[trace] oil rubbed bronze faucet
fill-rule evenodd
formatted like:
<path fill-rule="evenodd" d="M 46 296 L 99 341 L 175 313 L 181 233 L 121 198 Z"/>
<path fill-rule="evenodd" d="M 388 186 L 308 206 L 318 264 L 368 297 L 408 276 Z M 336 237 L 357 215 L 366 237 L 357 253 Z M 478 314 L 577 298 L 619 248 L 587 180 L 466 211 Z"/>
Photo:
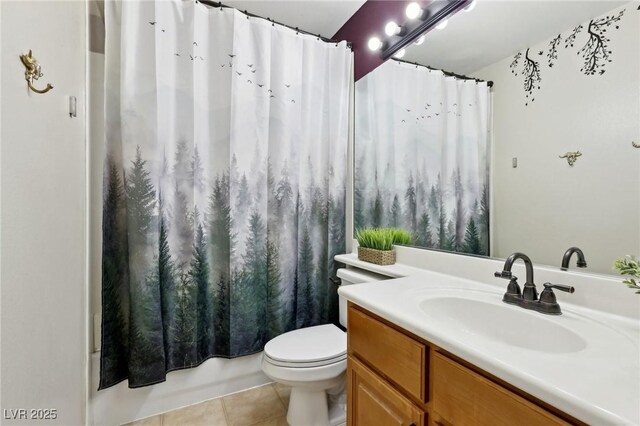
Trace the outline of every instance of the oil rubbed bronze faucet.
<path fill-rule="evenodd" d="M 571 286 L 561 285 L 546 283 L 539 299 L 536 287 L 534 281 L 534 274 L 532 261 L 528 256 L 522 253 L 516 252 L 509 256 L 506 260 L 503 270 L 493 274 L 497 277 L 510 280 L 507 289 L 503 297 L 503 302 L 516 305 L 524 308 L 534 310 L 545 314 L 558 315 L 562 313 L 559 305 L 553 292 L 553 288 L 566 292 L 573 293 L 575 289 Z M 517 281 L 517 277 L 512 274 L 511 269 L 514 262 L 519 259 L 525 263 L 526 273 L 526 281 L 522 293 Z"/>
<path fill-rule="evenodd" d="M 561 268 L 565 270 L 569 268 L 571 258 L 574 253 L 577 255 L 577 259 L 576 266 L 579 268 L 587 268 L 587 263 L 583 252 L 580 248 L 576 247 L 571 247 L 567 249 L 563 256 Z"/>

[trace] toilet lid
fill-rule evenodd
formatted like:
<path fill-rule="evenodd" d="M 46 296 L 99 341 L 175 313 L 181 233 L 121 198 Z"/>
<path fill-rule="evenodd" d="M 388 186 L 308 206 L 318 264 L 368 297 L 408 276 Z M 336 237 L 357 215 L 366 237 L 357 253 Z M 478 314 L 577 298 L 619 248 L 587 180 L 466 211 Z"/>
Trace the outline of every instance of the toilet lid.
<path fill-rule="evenodd" d="M 320 365 L 325 361 L 337 361 L 345 358 L 347 349 L 347 340 L 346 333 L 341 330 L 333 324 L 329 324 L 299 329 L 282 334 L 267 342 L 264 349 L 265 355 L 272 360 L 283 363 L 290 364 L 311 364 Z"/>

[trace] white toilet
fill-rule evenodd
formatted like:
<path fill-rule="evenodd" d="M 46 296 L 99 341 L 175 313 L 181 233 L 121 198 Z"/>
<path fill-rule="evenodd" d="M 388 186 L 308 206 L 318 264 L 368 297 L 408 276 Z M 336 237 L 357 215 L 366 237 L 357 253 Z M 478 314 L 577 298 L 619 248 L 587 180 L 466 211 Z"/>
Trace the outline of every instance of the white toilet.
<path fill-rule="evenodd" d="M 266 375 L 275 381 L 292 387 L 287 417 L 287 422 L 292 426 L 337 426 L 346 422 L 346 374 L 347 340 L 346 333 L 334 325 L 330 324 L 300 329 L 288 332 L 274 338 L 265 345 L 262 363 L 262 369 Z M 380 275 L 357 269 L 339 269 L 337 275 L 341 280 L 341 285 L 345 285 L 382 280 L 388 278 Z M 342 326 L 347 327 L 347 304 L 344 298 L 340 297 L 340 322 Z"/>

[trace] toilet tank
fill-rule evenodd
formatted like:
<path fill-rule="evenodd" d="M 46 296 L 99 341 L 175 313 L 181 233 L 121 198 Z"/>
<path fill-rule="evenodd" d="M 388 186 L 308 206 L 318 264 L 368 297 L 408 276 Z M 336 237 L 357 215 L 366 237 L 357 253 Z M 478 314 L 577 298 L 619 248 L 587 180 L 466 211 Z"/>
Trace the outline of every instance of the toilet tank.
<path fill-rule="evenodd" d="M 390 277 L 378 274 L 361 269 L 355 268 L 341 268 L 337 270 L 336 276 L 341 280 L 340 286 L 380 281 L 392 278 Z M 346 328 L 347 326 L 347 300 L 343 297 L 339 295 L 339 320 L 341 325 Z"/>

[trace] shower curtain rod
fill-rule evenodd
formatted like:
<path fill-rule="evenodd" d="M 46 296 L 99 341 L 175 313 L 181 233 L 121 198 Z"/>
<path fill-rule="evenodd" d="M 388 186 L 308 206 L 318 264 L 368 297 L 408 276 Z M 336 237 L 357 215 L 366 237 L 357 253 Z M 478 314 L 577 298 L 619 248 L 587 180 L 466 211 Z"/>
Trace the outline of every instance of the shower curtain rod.
<path fill-rule="evenodd" d="M 248 17 L 264 19 L 272 23 L 272 25 L 276 24 L 296 31 L 296 33 L 301 33 L 307 35 L 313 36 L 325 42 L 330 43 L 338 43 L 341 41 L 325 37 L 319 34 L 315 34 L 307 31 L 302 30 L 297 27 L 293 27 L 269 18 L 266 18 L 262 16 L 253 14 L 245 10 L 239 10 Z M 221 2 L 217 2 L 208 0 L 194 0 L 198 3 L 204 4 L 204 5 L 216 8 L 232 8 L 234 7 L 226 5 Z M 353 51 L 352 43 L 347 41 L 347 47 Z"/>
<path fill-rule="evenodd" d="M 494 83 L 493 81 L 488 81 L 475 78 L 450 72 L 425 65 L 419 64 L 416 62 L 411 62 L 399 59 L 391 58 L 395 61 L 405 63 L 405 64 L 418 66 L 426 68 L 430 70 L 441 71 L 445 76 L 449 76 L 464 80 L 473 80 L 477 82 L 486 82 L 488 87 L 493 87 Z"/>

